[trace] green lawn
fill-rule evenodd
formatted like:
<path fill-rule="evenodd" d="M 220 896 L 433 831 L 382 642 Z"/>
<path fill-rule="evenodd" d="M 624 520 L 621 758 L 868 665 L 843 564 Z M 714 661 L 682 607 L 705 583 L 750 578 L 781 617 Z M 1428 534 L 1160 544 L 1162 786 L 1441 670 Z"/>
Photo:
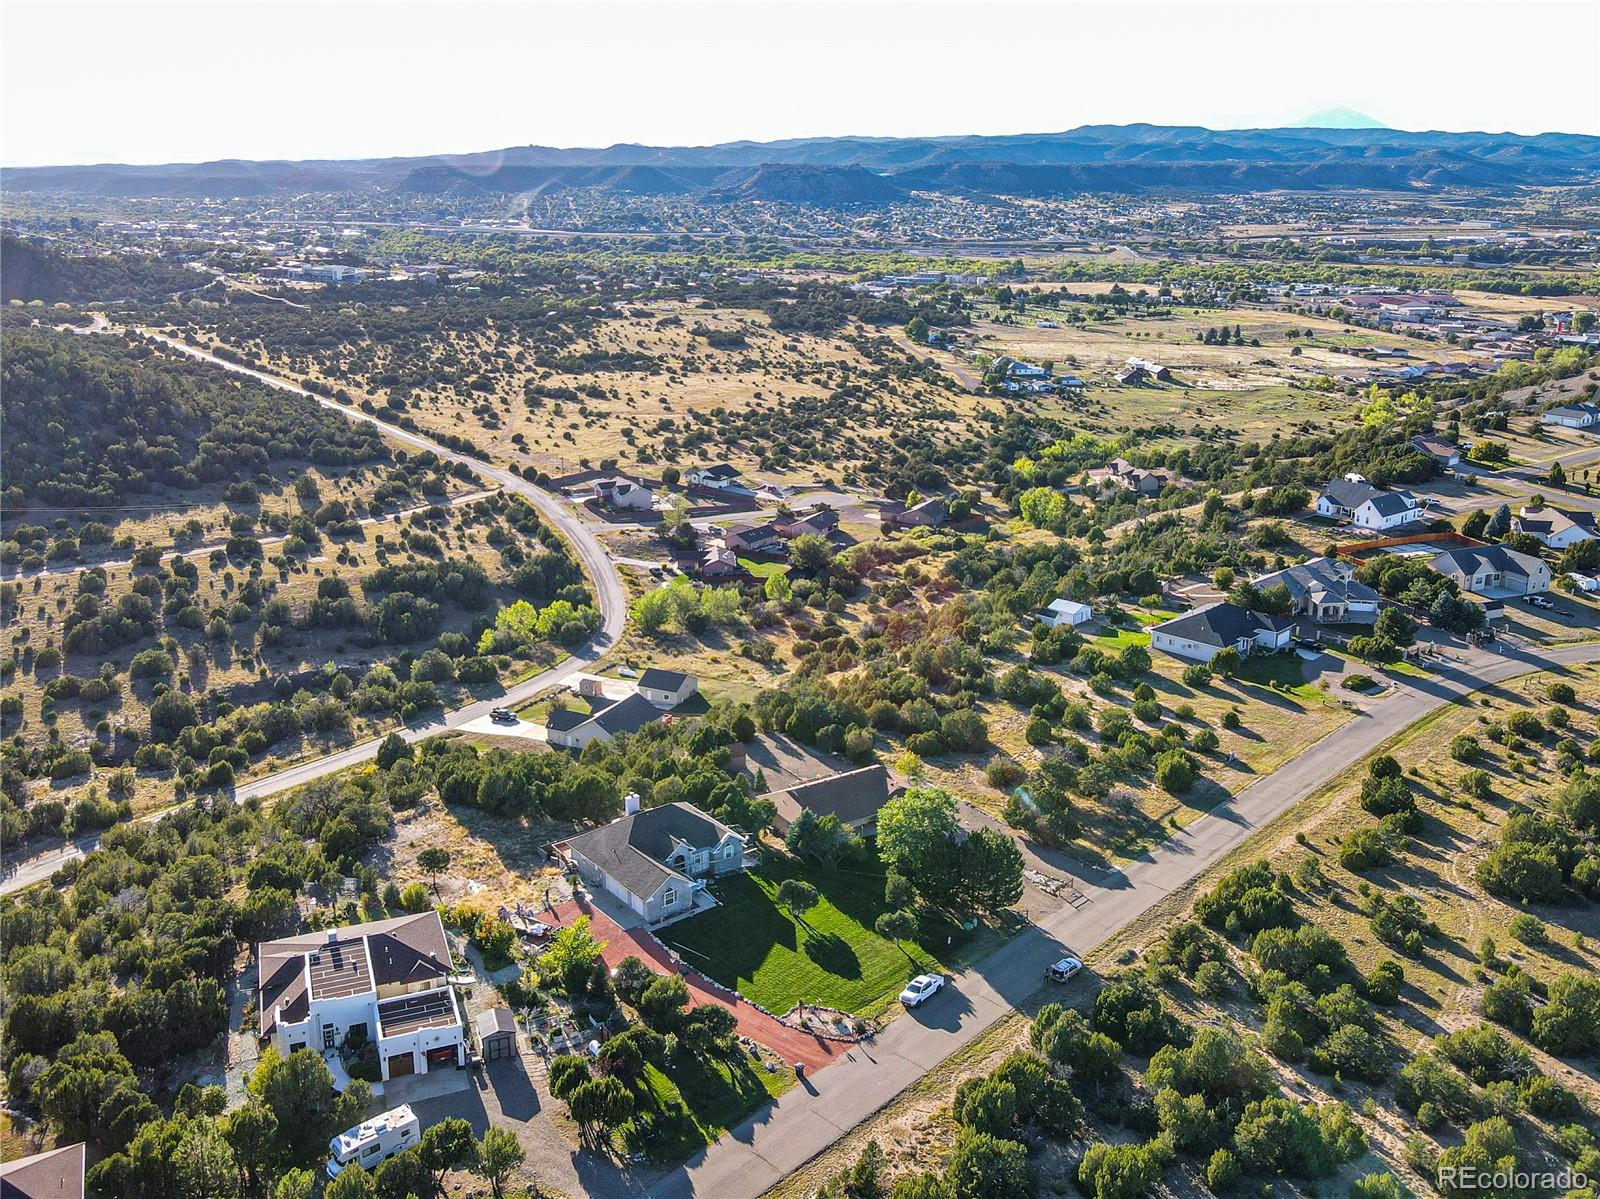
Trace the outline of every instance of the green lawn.
<path fill-rule="evenodd" d="M 780 562 L 764 562 L 742 557 L 736 561 L 755 578 L 764 579 L 776 574 L 786 574 L 789 569 L 789 564 Z"/>
<path fill-rule="evenodd" d="M 1140 629 L 1121 628 L 1107 634 L 1091 636 L 1087 639 L 1097 648 L 1109 651 L 1118 651 L 1132 645 L 1146 646 L 1150 645 L 1150 634 Z"/>
<path fill-rule="evenodd" d="M 742 1053 L 730 1061 L 705 1061 L 680 1054 L 667 1063 L 672 1077 L 652 1065 L 646 1067 L 645 1086 L 635 1116 L 619 1130 L 626 1149 L 658 1162 L 678 1162 L 719 1137 L 788 1088 L 795 1082 L 792 1070 L 767 1071 Z"/>
<path fill-rule="evenodd" d="M 712 885 L 720 907 L 662 930 L 661 939 L 681 953 L 689 964 L 780 1016 L 802 1000 L 865 1016 L 877 1015 L 893 1001 L 907 980 L 919 972 L 940 969 L 942 964 L 923 948 L 908 944 L 915 957 L 873 932 L 876 917 L 887 909 L 883 899 L 884 875 L 880 868 L 848 864 L 838 870 L 798 869 L 786 862 L 725 878 Z M 775 902 L 775 893 L 785 878 L 801 874 L 820 891 L 820 902 L 799 922 Z M 956 948 L 972 937 L 939 916 L 924 919 L 922 943 L 944 946 L 949 936 Z"/>
<path fill-rule="evenodd" d="M 1254 654 L 1244 658 L 1234 676 L 1239 681 L 1277 688 L 1308 700 L 1321 700 L 1326 697 L 1317 687 L 1304 681 L 1302 674 L 1303 661 L 1293 652 L 1277 654 Z"/>

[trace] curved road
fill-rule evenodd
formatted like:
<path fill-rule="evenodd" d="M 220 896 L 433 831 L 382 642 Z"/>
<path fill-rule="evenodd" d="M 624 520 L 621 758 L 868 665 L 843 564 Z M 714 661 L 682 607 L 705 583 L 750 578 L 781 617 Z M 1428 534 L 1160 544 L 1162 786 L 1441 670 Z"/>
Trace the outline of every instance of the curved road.
<path fill-rule="evenodd" d="M 178 340 L 146 330 L 138 330 L 180 352 L 287 391 L 303 395 L 352 419 L 374 425 L 390 439 L 462 464 L 530 502 L 574 547 L 595 591 L 602 622 L 594 637 L 560 663 L 506 689 L 503 693 L 397 730 L 406 740 L 414 742 L 488 716 L 494 707 L 515 705 L 587 668 L 606 653 L 621 635 L 627 616 L 626 596 L 614 564 L 593 531 L 557 497 L 511 472 L 449 449 L 429 439 L 383 421 L 353 407 L 322 397 L 285 380 L 230 362 Z M 382 738 L 375 738 L 238 785 L 233 794 L 240 799 L 275 794 L 374 758 Z M 0 882 L 0 896 L 48 878 L 65 863 L 81 857 L 99 844 L 99 835 L 82 838 L 16 863 Z M 168 807 L 140 819 L 156 820 L 175 809 Z"/>

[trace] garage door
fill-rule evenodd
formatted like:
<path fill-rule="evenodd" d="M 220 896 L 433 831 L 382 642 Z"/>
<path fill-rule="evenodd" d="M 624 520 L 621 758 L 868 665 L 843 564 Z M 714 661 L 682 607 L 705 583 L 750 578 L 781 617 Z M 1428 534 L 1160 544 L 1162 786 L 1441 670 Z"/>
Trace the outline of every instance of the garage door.
<path fill-rule="evenodd" d="M 391 1078 L 414 1073 L 414 1060 L 413 1055 L 410 1051 L 394 1055 L 389 1058 L 389 1074 Z"/>
<path fill-rule="evenodd" d="M 485 1038 L 482 1043 L 483 1055 L 485 1060 L 497 1060 L 511 1056 L 512 1042 L 511 1036 L 507 1034 L 496 1034 Z"/>
<path fill-rule="evenodd" d="M 427 1068 L 430 1072 L 437 1069 L 454 1068 L 457 1064 L 457 1053 L 454 1046 L 448 1046 L 429 1050 L 427 1054 Z"/>

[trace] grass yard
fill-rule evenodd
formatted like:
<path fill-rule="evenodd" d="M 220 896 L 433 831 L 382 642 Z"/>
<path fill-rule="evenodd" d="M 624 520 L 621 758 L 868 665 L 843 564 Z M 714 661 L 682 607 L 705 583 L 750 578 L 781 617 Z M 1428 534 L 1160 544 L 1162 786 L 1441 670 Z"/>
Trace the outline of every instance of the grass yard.
<path fill-rule="evenodd" d="M 1131 646 L 1141 646 L 1148 647 L 1150 643 L 1150 635 L 1142 629 L 1133 629 L 1121 628 L 1109 633 L 1089 636 L 1086 640 L 1092 643 L 1095 647 L 1105 651 L 1115 652 Z"/>
<path fill-rule="evenodd" d="M 737 562 L 755 578 L 764 579 L 776 575 L 788 573 L 789 564 L 780 562 L 764 562 L 745 557 L 739 557 Z"/>
<path fill-rule="evenodd" d="M 742 1052 L 729 1061 L 703 1060 L 680 1054 L 669 1063 L 673 1078 L 652 1065 L 646 1068 L 646 1089 L 637 1114 L 619 1130 L 623 1143 L 629 1153 L 641 1153 L 656 1162 L 678 1162 L 715 1140 L 790 1087 L 795 1080 L 792 1070 L 767 1071 Z"/>
<path fill-rule="evenodd" d="M 714 910 L 664 929 L 660 938 L 709 976 L 779 1015 L 801 1002 L 821 1004 L 862 1016 L 873 1016 L 885 1010 L 912 975 L 942 966 L 926 949 L 907 944 L 913 955 L 872 931 L 877 916 L 885 911 L 883 870 L 847 864 L 836 870 L 805 870 L 787 861 L 725 878 L 712 885 L 721 906 Z M 784 879 L 803 875 L 821 894 L 818 904 L 799 921 L 777 903 L 774 896 Z M 939 943 L 952 936 L 957 947 L 971 935 L 937 917 L 923 921 L 923 943 Z"/>

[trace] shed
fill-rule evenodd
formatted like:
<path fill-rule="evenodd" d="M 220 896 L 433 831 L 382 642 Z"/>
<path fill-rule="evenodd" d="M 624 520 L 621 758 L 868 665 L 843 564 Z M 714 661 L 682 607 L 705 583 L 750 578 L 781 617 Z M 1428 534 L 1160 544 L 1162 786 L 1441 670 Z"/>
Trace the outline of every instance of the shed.
<path fill-rule="evenodd" d="M 482 1056 L 485 1062 L 518 1057 L 518 1051 L 516 1038 L 517 1030 L 513 1013 L 508 1009 L 500 1007 L 487 1010 L 478 1015 L 476 1025 Z"/>

